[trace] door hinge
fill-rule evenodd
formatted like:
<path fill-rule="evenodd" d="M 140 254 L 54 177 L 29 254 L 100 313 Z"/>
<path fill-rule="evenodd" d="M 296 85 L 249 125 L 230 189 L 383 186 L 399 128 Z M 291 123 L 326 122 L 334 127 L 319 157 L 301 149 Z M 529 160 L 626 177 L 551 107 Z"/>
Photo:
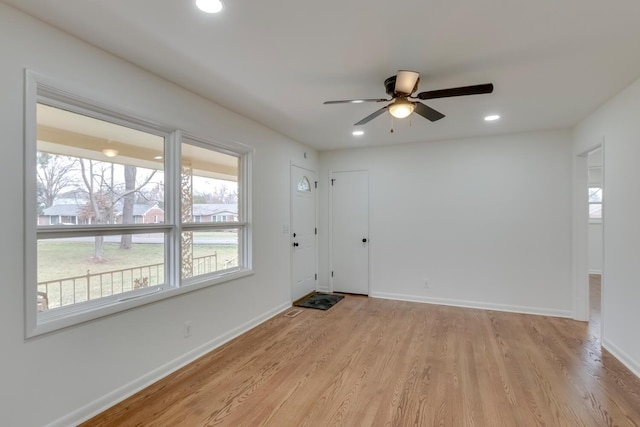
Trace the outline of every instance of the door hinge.
<path fill-rule="evenodd" d="M 315 233 L 317 236 L 317 226 L 315 229 Z"/>
<path fill-rule="evenodd" d="M 331 271 L 331 277 L 334 277 L 334 273 L 335 272 Z"/>
<path fill-rule="evenodd" d="M 318 181 L 314 181 L 316 182 L 314 183 L 315 185 L 316 190 L 318 187 Z"/>
<path fill-rule="evenodd" d="M 333 186 L 336 179 L 331 179 L 331 185 Z"/>
<path fill-rule="evenodd" d="M 318 276 L 316 272 L 315 276 L 315 280 L 317 280 L 317 276 Z"/>

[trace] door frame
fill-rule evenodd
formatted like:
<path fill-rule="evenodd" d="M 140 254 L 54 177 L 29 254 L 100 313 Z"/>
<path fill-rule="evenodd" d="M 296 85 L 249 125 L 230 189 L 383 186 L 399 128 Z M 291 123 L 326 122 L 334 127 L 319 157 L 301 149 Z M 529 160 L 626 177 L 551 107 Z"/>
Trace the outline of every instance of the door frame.
<path fill-rule="evenodd" d="M 334 269 L 333 262 L 334 258 L 333 249 L 333 186 L 331 182 L 334 173 L 351 172 L 367 172 L 367 179 L 368 183 L 367 190 L 367 227 L 368 231 L 367 256 L 368 260 L 367 267 L 367 271 L 368 275 L 367 279 L 367 296 L 371 296 L 372 292 L 371 249 L 372 233 L 370 225 L 370 204 L 370 174 L 368 169 L 331 170 L 331 168 L 328 172 L 329 179 L 328 204 L 328 263 L 329 269 L 328 273 L 329 283 L 329 291 L 334 293 L 334 281 L 331 273 Z"/>
<path fill-rule="evenodd" d="M 605 139 L 603 138 L 585 151 L 575 154 L 573 160 L 573 224 L 572 228 L 573 234 L 572 242 L 573 262 L 573 319 L 581 321 L 589 321 L 590 315 L 589 286 L 588 245 L 589 220 L 588 207 L 588 154 L 600 148 L 602 152 L 602 189 L 603 193 L 602 246 L 601 297 L 601 336 L 604 329 L 605 316 L 604 299 L 606 260 L 605 246 L 606 232 L 606 217 L 605 212 L 606 208 L 605 149 Z"/>
<path fill-rule="evenodd" d="M 314 185 L 313 197 L 314 203 L 314 212 L 315 216 L 314 221 L 314 226 L 317 231 L 318 225 L 318 187 L 317 183 L 318 175 L 318 171 L 315 171 L 306 166 L 301 165 L 291 160 L 289 171 L 289 183 L 290 213 L 288 234 L 288 238 L 290 254 L 290 298 L 293 303 L 294 301 L 294 288 L 295 284 L 294 271 L 294 259 L 293 236 L 294 201 L 293 192 L 293 167 L 299 168 L 314 174 L 315 178 L 313 185 Z M 315 281 L 314 290 L 317 291 L 318 287 L 318 233 L 315 234 L 314 251 Z"/>

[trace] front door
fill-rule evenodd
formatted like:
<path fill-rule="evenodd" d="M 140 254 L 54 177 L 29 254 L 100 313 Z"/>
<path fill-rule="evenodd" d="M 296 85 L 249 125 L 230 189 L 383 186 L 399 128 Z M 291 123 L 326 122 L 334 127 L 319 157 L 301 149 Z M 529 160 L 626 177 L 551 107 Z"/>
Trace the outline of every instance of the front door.
<path fill-rule="evenodd" d="M 342 292 L 369 295 L 369 194 L 368 171 L 345 171 L 343 172 L 332 172 L 331 183 L 332 210 L 331 215 L 332 258 L 331 273 L 332 287 L 335 292 Z"/>
<path fill-rule="evenodd" d="M 292 210 L 291 219 L 292 269 L 292 300 L 295 301 L 316 290 L 316 180 L 316 172 L 292 165 L 291 170 L 291 192 Z"/>

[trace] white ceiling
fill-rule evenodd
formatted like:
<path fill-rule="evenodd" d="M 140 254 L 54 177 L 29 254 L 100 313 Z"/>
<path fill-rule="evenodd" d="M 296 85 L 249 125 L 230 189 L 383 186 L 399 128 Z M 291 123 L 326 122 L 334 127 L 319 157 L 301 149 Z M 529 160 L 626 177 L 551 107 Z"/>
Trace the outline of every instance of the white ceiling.
<path fill-rule="evenodd" d="M 564 128 L 572 126 L 640 76 L 640 58 L 638 54 L 640 2 L 636 0 L 484 0 L 331 0 L 315 1 L 287 0 L 226 0 L 226 9 L 220 15 L 207 15 L 196 10 L 191 0 L 1 0 L 38 18 L 292 138 L 320 150 L 425 141 L 531 130 Z M 353 124 L 384 105 L 375 103 L 323 105 L 326 100 L 386 97 L 383 81 L 401 68 L 421 72 L 420 91 L 487 83 L 495 84 L 494 94 L 425 101 L 447 117 L 434 123 L 413 114 L 410 119 L 394 120 L 395 133 L 390 133 L 391 119 L 387 113 L 362 126 L 365 136 L 352 137 Z M 492 123 L 483 122 L 484 115 L 497 112 L 503 119 Z"/>

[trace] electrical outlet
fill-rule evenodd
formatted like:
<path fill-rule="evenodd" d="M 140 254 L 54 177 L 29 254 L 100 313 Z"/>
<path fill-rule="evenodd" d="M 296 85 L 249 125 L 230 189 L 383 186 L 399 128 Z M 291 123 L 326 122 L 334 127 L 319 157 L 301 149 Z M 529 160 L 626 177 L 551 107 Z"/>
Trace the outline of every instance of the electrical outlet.
<path fill-rule="evenodd" d="M 191 326 L 192 322 L 190 319 L 188 322 L 187 320 L 184 324 L 183 333 L 184 331 L 184 337 L 187 338 L 191 336 Z"/>

